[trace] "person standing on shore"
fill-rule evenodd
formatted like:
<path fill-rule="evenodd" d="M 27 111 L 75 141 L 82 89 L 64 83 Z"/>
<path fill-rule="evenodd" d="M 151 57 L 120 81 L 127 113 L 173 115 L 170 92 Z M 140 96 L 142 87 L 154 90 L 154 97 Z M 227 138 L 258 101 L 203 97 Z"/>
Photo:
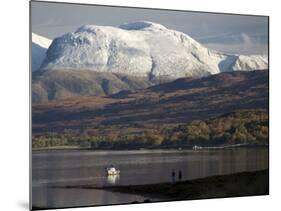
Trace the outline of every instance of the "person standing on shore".
<path fill-rule="evenodd" d="M 173 168 L 172 173 L 172 183 L 175 183 L 175 170 Z"/>
<path fill-rule="evenodd" d="M 181 182 L 182 177 L 182 173 L 180 169 L 178 175 L 179 182 L 180 180 Z"/>

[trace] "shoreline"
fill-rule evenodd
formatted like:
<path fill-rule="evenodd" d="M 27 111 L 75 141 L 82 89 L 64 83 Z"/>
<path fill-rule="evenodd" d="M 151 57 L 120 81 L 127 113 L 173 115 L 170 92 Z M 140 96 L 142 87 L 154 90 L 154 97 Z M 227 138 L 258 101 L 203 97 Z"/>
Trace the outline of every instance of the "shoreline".
<path fill-rule="evenodd" d="M 125 193 L 130 194 L 137 194 L 145 197 L 158 198 L 164 200 L 189 200 L 209 198 L 236 197 L 241 196 L 264 195 L 269 195 L 269 169 L 264 170 L 255 171 L 251 172 L 243 172 L 225 175 L 210 176 L 208 177 L 172 183 L 147 184 L 147 185 L 119 186 L 105 187 L 101 189 L 107 190 L 113 192 Z"/>
<path fill-rule="evenodd" d="M 148 198 L 149 202 L 156 201 L 153 199 L 160 199 L 157 201 L 182 200 L 189 200 L 213 198 L 232 197 L 262 195 L 269 195 L 269 169 L 247 172 L 241 172 L 232 174 L 211 176 L 208 177 L 195 179 L 172 183 L 172 182 L 159 183 L 155 184 L 133 185 L 109 186 L 97 187 L 93 185 L 80 185 L 58 186 L 52 186 L 48 188 L 78 189 L 92 189 L 103 190 L 112 192 L 138 195 Z M 140 202 L 131 202 L 135 204 Z"/>
<path fill-rule="evenodd" d="M 85 151 L 133 151 L 152 150 L 179 150 L 177 151 L 186 150 L 202 151 L 207 150 L 222 150 L 229 149 L 248 148 L 252 148 L 269 147 L 269 145 L 267 144 L 246 144 L 242 145 L 232 145 L 226 146 L 228 145 L 220 146 L 211 146 L 201 147 L 197 149 L 193 149 L 193 146 L 185 147 L 167 147 L 147 148 L 133 148 L 121 149 L 123 148 L 118 149 L 106 148 L 96 149 L 88 147 L 70 146 L 55 147 L 37 148 L 32 148 L 32 151 L 80 151 L 78 150 Z"/>

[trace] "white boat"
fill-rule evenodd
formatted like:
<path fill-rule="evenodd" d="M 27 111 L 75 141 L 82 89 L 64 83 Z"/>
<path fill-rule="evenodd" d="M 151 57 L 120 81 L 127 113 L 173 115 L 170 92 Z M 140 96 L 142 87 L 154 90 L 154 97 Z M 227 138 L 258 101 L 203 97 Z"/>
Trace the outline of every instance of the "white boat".
<path fill-rule="evenodd" d="M 115 168 L 116 167 L 111 166 L 113 167 L 110 167 L 106 169 L 107 173 L 107 175 L 119 175 L 120 174 L 120 170 Z"/>
<path fill-rule="evenodd" d="M 195 150 L 197 150 L 204 149 L 200 146 L 195 145 L 195 147 L 194 145 L 192 149 Z"/>

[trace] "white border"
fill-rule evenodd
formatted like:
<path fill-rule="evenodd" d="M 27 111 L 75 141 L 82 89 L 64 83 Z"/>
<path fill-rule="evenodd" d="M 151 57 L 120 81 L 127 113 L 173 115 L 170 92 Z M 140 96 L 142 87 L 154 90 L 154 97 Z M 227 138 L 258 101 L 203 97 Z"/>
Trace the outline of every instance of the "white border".
<path fill-rule="evenodd" d="M 28 50 L 29 48 L 29 38 L 28 34 L 29 30 L 29 2 L 26 0 L 10 0 L 1 2 L 0 35 L 1 46 L 0 51 L 1 57 L 1 77 L 0 88 L 1 92 L 0 127 L 1 134 L 0 157 L 1 171 L 0 184 L 1 210 L 11 210 L 15 211 L 28 209 L 29 169 L 29 161 L 28 157 L 29 151 L 28 143 L 29 135 L 29 76 L 28 72 L 29 58 Z M 280 41 L 281 37 L 280 30 L 280 8 L 277 0 L 257 1 L 234 0 L 236 1 L 214 0 L 174 0 L 172 1 L 156 0 L 66 0 L 69 2 L 99 4 L 155 8 L 174 9 L 216 12 L 224 12 L 263 15 L 270 15 L 270 143 L 271 147 L 270 152 L 270 196 L 233 198 L 177 202 L 131 205 L 114 206 L 115 211 L 140 210 L 146 209 L 151 210 L 159 209 L 166 210 L 217 210 L 215 211 L 224 210 L 232 211 L 243 210 L 276 210 L 280 205 L 279 201 L 280 196 L 279 192 L 280 184 L 280 157 L 281 143 L 279 130 L 280 126 L 280 89 L 281 69 L 279 64 L 281 55 L 280 50 L 281 46 Z M 67 209 L 70 210 L 88 210 L 93 209 L 102 211 L 113 209 L 110 205 L 105 207 Z"/>

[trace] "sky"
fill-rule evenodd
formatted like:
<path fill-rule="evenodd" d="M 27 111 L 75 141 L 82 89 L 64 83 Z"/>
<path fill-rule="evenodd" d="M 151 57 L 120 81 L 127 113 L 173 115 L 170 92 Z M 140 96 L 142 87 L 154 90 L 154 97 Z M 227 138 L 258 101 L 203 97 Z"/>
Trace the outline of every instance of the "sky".
<path fill-rule="evenodd" d="M 183 32 L 187 34 L 202 44 L 210 48 L 228 53 L 251 54 L 268 54 L 268 17 L 260 16 L 233 15 L 184 11 L 162 10 L 150 9 L 128 8 L 91 5 L 67 4 L 59 3 L 37 2 L 31 2 L 31 31 L 51 39 L 53 39 L 66 33 L 73 32 L 82 25 L 88 24 L 114 26 L 118 26 L 124 23 L 139 21 L 149 21 L 159 23 L 163 25 L 167 28 Z"/>

